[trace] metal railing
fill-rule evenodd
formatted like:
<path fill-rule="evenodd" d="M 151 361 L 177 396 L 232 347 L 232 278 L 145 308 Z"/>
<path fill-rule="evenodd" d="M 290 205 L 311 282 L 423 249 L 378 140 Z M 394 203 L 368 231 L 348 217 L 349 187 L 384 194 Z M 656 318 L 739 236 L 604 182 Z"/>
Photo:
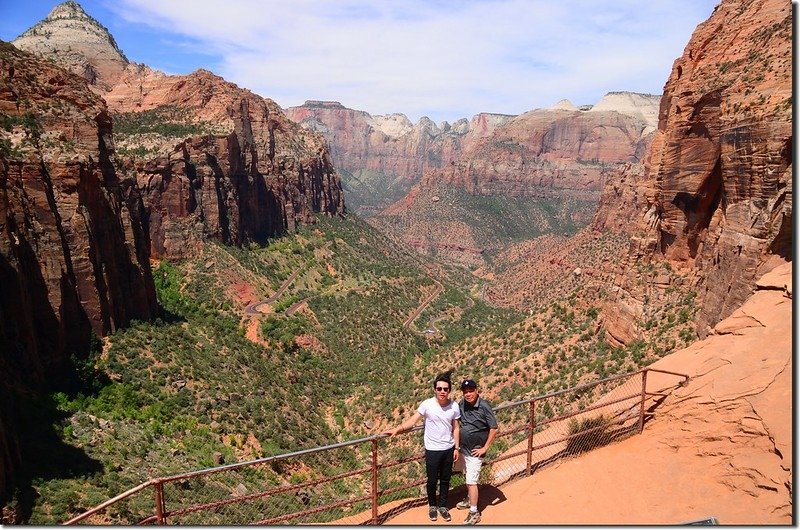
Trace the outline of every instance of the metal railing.
<path fill-rule="evenodd" d="M 426 502 L 421 425 L 402 435 L 389 438 L 383 434 L 330 445 L 167 477 L 151 479 L 69 520 L 64 524 L 125 524 L 256 525 L 325 523 L 348 524 L 380 524 L 403 509 Z M 481 469 L 480 484 L 498 486 L 520 477 L 530 475 L 542 467 L 641 432 L 646 419 L 669 388 L 685 383 L 687 375 L 648 368 L 634 372 L 495 407 L 500 431 Z M 454 474 L 451 484 L 451 501 L 456 502 L 464 491 L 463 475 Z M 648 372 L 658 372 L 663 388 L 648 391 Z"/>

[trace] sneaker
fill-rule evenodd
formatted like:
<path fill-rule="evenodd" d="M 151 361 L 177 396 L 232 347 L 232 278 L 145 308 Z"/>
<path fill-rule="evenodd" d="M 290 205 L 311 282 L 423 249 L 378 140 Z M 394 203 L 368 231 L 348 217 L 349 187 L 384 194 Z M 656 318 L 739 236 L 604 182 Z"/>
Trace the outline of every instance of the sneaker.
<path fill-rule="evenodd" d="M 437 519 L 437 515 L 438 513 L 436 507 L 430 505 L 429 510 L 429 517 L 431 521 L 436 521 Z"/>
<path fill-rule="evenodd" d="M 474 525 L 480 522 L 481 518 L 481 516 L 480 512 L 474 512 L 470 511 L 464 522 L 465 525 Z"/>
<path fill-rule="evenodd" d="M 445 507 L 439 507 L 438 510 L 439 514 L 441 515 L 444 520 L 449 522 L 451 520 L 451 516 L 449 513 L 448 509 Z"/>
<path fill-rule="evenodd" d="M 457 509 L 466 509 L 470 508 L 470 503 L 468 498 L 466 498 L 456 504 Z"/>

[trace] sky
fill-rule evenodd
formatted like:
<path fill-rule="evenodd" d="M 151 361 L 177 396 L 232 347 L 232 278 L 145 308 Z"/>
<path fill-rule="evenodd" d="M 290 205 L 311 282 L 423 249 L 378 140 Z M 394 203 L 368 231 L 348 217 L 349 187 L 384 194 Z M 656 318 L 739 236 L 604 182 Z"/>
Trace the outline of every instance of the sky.
<path fill-rule="evenodd" d="M 675 59 L 680 57 L 696 26 L 708 18 L 719 0 L 186 0 L 79 0 L 83 9 L 109 30 L 128 59 L 171 74 L 187 74 L 201 67 L 287 107 L 302 105 L 307 100 L 330 100 L 374 115 L 403 113 L 416 123 L 423 115 L 440 124 L 488 112 L 514 115 L 569 99 L 574 105 L 595 104 L 609 91 L 626 91 L 661 94 Z M 55 0 L 0 0 L 0 40 L 10 41 L 43 18 L 59 3 Z"/>

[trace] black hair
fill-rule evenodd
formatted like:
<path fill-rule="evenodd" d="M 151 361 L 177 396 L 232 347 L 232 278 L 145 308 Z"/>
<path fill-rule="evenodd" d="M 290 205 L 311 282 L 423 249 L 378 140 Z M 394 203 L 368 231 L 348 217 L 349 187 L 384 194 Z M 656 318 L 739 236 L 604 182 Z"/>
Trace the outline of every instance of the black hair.
<path fill-rule="evenodd" d="M 453 370 L 448 370 L 448 371 L 438 374 L 434 380 L 433 385 L 434 390 L 437 383 L 441 381 L 442 382 L 446 382 L 452 390 L 451 374 Z"/>

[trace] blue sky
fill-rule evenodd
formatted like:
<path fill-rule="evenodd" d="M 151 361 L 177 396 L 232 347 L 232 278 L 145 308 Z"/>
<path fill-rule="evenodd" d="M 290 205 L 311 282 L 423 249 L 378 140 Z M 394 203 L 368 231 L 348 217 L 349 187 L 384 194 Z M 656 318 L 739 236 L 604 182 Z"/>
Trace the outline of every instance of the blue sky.
<path fill-rule="evenodd" d="M 660 94 L 676 58 L 680 56 L 696 26 L 708 18 L 718 0 L 224 0 L 78 0 L 88 13 L 107 27 L 128 59 L 171 74 L 186 74 L 202 66 L 287 108 L 311 99 L 340 101 L 345 106 L 374 114 L 405 113 L 413 122 L 425 115 L 437 122 L 469 118 L 482 111 L 515 114 L 552 105 L 565 97 L 577 105 L 596 103 L 606 92 L 623 90 Z M 0 0 L 0 39 L 10 41 L 48 14 L 58 2 L 38 0 Z"/>

